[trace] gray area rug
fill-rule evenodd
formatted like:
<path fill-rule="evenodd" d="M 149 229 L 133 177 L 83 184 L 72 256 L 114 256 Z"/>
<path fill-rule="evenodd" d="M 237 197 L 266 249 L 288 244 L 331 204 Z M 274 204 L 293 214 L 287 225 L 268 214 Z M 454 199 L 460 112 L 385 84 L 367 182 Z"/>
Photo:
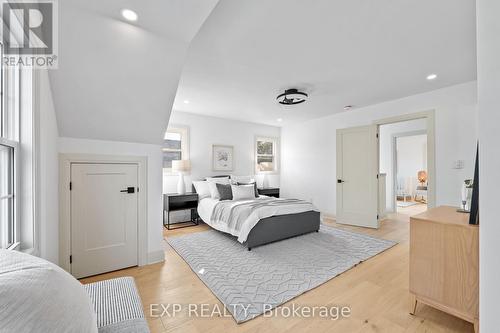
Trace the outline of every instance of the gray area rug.
<path fill-rule="evenodd" d="M 302 294 L 322 284 L 362 262 L 394 246 L 396 242 L 372 237 L 322 225 L 320 231 L 254 248 L 250 251 L 231 236 L 212 230 L 175 237 L 169 237 L 167 241 L 232 314 L 237 323 L 249 320 Z"/>

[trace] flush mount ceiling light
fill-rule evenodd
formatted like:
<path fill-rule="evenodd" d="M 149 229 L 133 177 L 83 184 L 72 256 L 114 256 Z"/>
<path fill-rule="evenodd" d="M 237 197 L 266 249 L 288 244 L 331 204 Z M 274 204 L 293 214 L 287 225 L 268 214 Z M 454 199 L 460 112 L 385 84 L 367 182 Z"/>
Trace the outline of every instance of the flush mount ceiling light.
<path fill-rule="evenodd" d="M 353 105 L 345 105 L 343 109 L 347 111 L 352 109 L 353 107 Z"/>
<path fill-rule="evenodd" d="M 286 105 L 290 105 L 299 104 L 305 102 L 308 96 L 308 94 L 301 92 L 296 89 L 288 89 L 282 94 L 281 94 L 276 98 L 280 104 Z"/>
<path fill-rule="evenodd" d="M 121 12 L 122 17 L 129 21 L 137 21 L 138 17 L 137 13 L 132 10 L 128 9 L 122 9 Z"/>
<path fill-rule="evenodd" d="M 191 102 L 188 100 L 184 100 L 184 102 L 183 100 L 184 104 L 188 104 Z"/>
<path fill-rule="evenodd" d="M 425 78 L 428 80 L 433 80 L 437 78 L 437 75 L 435 74 L 430 74 Z"/>
<path fill-rule="evenodd" d="M 281 122 L 284 120 L 281 118 L 277 118 L 277 122 Z"/>

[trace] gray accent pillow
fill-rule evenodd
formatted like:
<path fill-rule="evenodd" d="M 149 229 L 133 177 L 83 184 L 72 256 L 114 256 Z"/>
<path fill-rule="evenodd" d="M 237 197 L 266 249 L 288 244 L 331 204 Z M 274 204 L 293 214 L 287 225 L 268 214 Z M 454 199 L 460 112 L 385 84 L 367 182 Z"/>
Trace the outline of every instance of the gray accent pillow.
<path fill-rule="evenodd" d="M 255 197 L 258 198 L 259 196 L 256 182 L 248 183 L 238 182 L 237 185 L 254 185 Z"/>
<path fill-rule="evenodd" d="M 216 183 L 217 189 L 219 193 L 221 202 L 222 201 L 225 200 L 232 200 L 233 198 L 231 186 L 230 184 L 226 185 L 227 184 L 220 184 Z"/>

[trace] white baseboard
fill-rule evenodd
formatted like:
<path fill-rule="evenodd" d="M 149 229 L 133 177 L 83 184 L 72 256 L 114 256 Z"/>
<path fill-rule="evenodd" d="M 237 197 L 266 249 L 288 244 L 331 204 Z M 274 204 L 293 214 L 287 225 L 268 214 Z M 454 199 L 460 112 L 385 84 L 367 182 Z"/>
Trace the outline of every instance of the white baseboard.
<path fill-rule="evenodd" d="M 164 251 L 162 250 L 158 250 L 160 251 L 156 251 L 148 253 L 148 264 L 152 264 L 162 262 L 165 260 Z"/>
<path fill-rule="evenodd" d="M 330 213 L 326 212 L 321 212 L 321 221 L 328 220 L 332 221 L 331 220 L 335 221 L 336 219 L 336 218 L 335 214 Z"/>

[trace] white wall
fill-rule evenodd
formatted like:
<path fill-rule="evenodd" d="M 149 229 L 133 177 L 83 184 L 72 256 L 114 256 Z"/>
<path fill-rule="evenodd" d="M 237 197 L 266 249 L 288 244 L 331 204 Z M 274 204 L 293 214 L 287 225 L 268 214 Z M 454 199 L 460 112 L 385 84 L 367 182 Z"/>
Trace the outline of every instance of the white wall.
<path fill-rule="evenodd" d="M 189 127 L 189 134 L 191 169 L 191 174 L 186 176 L 186 185 L 189 192 L 191 189 L 191 180 L 198 180 L 208 176 L 219 174 L 250 175 L 255 175 L 254 163 L 255 136 L 280 137 L 280 127 L 269 126 L 253 123 L 199 115 L 183 112 L 173 111 L 169 123 L 171 125 L 184 125 Z M 231 172 L 216 172 L 212 171 L 212 144 L 217 144 L 230 145 L 234 146 L 234 170 Z M 166 193 L 176 192 L 176 186 L 179 176 L 165 175 L 164 180 L 163 192 Z M 279 186 L 279 174 L 275 175 L 269 175 L 269 186 Z M 258 183 L 261 184 L 262 180 L 262 176 L 257 176 Z"/>
<path fill-rule="evenodd" d="M 34 231 L 38 234 L 40 256 L 45 259 L 57 264 L 59 259 L 59 252 L 58 241 L 59 237 L 58 210 L 59 205 L 58 186 L 58 129 L 57 122 L 47 70 L 40 70 L 35 74 L 39 76 L 35 80 L 38 84 L 36 95 L 38 99 L 39 124 L 38 139 L 38 154 L 39 155 L 37 181 L 39 187 L 38 194 L 39 201 L 37 218 L 38 222 Z"/>
<path fill-rule="evenodd" d="M 162 189 L 162 159 L 161 146 L 157 145 L 121 142 L 97 140 L 81 139 L 62 137 L 59 140 L 59 153 L 66 153 L 94 154 L 111 155 L 134 156 L 146 156 L 148 165 L 147 170 L 147 182 L 148 190 L 147 195 L 148 207 L 147 211 L 148 225 L 148 260 L 150 263 L 162 260 L 164 255 L 162 218 L 163 214 Z"/>
<path fill-rule="evenodd" d="M 394 182 L 393 163 L 394 158 L 393 143 L 394 136 L 417 131 L 427 131 L 427 123 L 425 119 L 417 119 L 414 120 L 382 125 L 379 130 L 380 156 L 380 173 L 386 173 L 386 211 L 391 212 L 395 211 L 394 202 L 394 195 L 393 186 Z"/>
<path fill-rule="evenodd" d="M 398 115 L 423 111 L 435 110 L 436 150 L 436 201 L 438 205 L 446 204 L 459 205 L 460 189 L 463 179 L 472 177 L 477 132 L 476 127 L 476 108 L 477 100 L 476 81 L 429 92 L 358 109 L 282 128 L 282 156 L 281 185 L 283 196 L 294 197 L 310 200 L 325 214 L 336 215 L 336 129 L 371 124 L 373 121 Z M 465 168 L 461 170 L 452 169 L 453 160 L 465 160 Z M 304 161 L 308 161 L 308 169 L 304 168 Z"/>
<path fill-rule="evenodd" d="M 397 177 L 408 177 L 417 178 L 418 171 L 423 170 L 427 170 L 427 160 L 426 162 L 427 154 L 427 134 L 422 135 L 406 136 L 397 138 Z"/>
<path fill-rule="evenodd" d="M 406 136 L 397 138 L 397 172 L 396 179 L 401 179 L 405 187 L 407 193 L 413 196 L 416 194 L 416 189 L 419 184 L 418 182 L 417 173 L 421 170 L 427 171 L 427 135 Z"/>
<path fill-rule="evenodd" d="M 500 0 L 477 0 L 478 44 L 478 85 L 480 157 L 480 251 L 480 326 L 481 332 L 497 332 L 500 325 L 500 317 L 498 313 L 498 301 L 500 297 L 500 261 L 498 257 L 500 250 L 500 229 L 498 205 L 500 181 L 500 112 L 500 68 L 499 64 L 500 54 L 500 22 L 498 18 L 500 14 Z"/>

